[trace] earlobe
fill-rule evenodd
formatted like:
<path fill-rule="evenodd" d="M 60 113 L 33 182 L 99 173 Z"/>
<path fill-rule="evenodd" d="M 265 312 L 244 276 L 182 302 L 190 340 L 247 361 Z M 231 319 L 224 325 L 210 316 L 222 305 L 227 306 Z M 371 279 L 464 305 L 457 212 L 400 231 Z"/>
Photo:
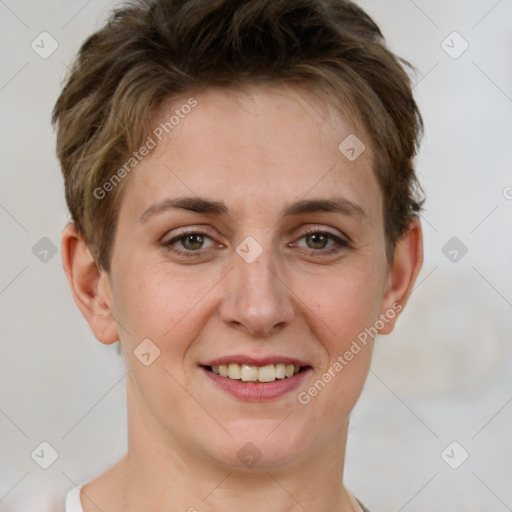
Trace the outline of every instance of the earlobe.
<path fill-rule="evenodd" d="M 393 264 L 388 276 L 385 293 L 383 300 L 381 313 L 385 314 L 393 311 L 398 313 L 402 311 L 406 304 L 413 289 L 414 285 L 423 263 L 423 239 L 421 223 L 419 218 L 414 218 L 409 225 L 408 230 L 397 243 L 395 248 Z M 383 329 L 379 330 L 380 334 L 389 334 L 393 329 L 399 315 L 394 313 Z M 392 315 L 387 314 L 387 319 Z"/>
<path fill-rule="evenodd" d="M 116 323 L 112 313 L 112 298 L 111 298 L 109 277 L 106 271 L 98 267 L 82 235 L 78 232 L 73 224 L 68 224 L 62 233 L 61 246 L 63 267 L 75 302 L 87 321 L 95 337 L 104 344 L 110 344 L 119 340 Z"/>

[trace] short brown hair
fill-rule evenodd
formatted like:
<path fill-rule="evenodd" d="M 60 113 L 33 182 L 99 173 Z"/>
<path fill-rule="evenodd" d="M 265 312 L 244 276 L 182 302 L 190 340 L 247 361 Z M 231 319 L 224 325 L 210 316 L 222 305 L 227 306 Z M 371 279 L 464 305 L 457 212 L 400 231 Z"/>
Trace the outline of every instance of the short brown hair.
<path fill-rule="evenodd" d="M 412 93 L 411 81 L 404 68 L 412 65 L 388 51 L 380 29 L 362 9 L 348 0 L 138 0 L 114 12 L 104 27 L 89 37 L 82 46 L 53 112 L 52 121 L 57 128 L 57 151 L 65 181 L 66 201 L 76 228 L 85 238 L 99 265 L 108 271 L 123 183 L 101 200 L 94 192 L 106 182 L 147 136 L 149 124 L 165 101 L 213 86 L 235 87 L 262 82 L 298 84 L 338 99 L 345 106 L 351 105 L 371 140 L 376 174 L 383 194 L 385 229 L 389 261 L 393 258 L 394 247 L 422 206 L 421 189 L 416 177 L 413 164 L 423 131 L 422 119 Z"/>

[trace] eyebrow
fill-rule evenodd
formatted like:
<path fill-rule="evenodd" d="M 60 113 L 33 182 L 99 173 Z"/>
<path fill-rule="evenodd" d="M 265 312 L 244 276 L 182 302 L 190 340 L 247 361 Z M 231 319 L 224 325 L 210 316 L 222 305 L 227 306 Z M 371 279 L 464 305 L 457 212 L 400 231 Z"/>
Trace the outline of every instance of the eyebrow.
<path fill-rule="evenodd" d="M 156 215 L 170 210 L 177 209 L 218 216 L 224 216 L 229 214 L 229 208 L 222 202 L 199 197 L 180 197 L 182 198 L 164 199 L 154 204 L 144 211 L 138 221 L 143 223 L 147 221 L 152 217 Z M 288 205 L 282 210 L 281 215 L 283 217 L 319 212 L 339 213 L 348 216 L 362 217 L 368 219 L 368 215 L 361 206 L 343 197 L 338 197 L 330 199 L 302 199 Z"/>

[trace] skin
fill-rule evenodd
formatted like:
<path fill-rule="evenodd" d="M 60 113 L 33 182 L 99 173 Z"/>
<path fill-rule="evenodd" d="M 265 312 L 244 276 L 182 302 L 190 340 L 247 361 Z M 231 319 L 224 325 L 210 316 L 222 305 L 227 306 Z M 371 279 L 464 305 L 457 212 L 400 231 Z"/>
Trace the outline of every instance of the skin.
<path fill-rule="evenodd" d="M 63 232 L 62 247 L 64 267 L 76 302 L 98 340 L 108 345 L 120 339 L 129 372 L 126 380 L 129 450 L 125 458 L 84 487 L 81 498 L 85 512 L 101 510 L 110 512 L 161 511 L 261 511 L 340 511 L 361 510 L 353 496 L 342 485 L 348 417 L 362 389 L 370 367 L 373 339 L 305 406 L 297 400 L 298 392 L 307 390 L 348 350 L 357 336 L 397 304 L 404 307 L 423 261 L 421 224 L 415 219 L 396 247 L 393 267 L 386 260 L 382 194 L 372 168 L 373 156 L 367 136 L 312 93 L 287 86 L 259 86 L 238 90 L 209 90 L 193 96 L 199 103 L 135 169 L 125 183 L 109 273 L 97 268 L 83 239 L 70 224 Z M 280 355 L 304 359 L 312 368 L 300 388 L 270 402 L 248 402 L 230 396 L 213 384 L 198 364 L 231 354 Z M 185 196 L 198 196 L 224 202 L 230 212 L 220 216 L 171 208 L 140 221 L 142 213 L 159 201 Z M 281 217 L 282 208 L 300 199 L 329 199 L 341 196 L 359 206 L 363 213 L 313 212 Z M 366 150 L 352 163 L 338 149 L 340 142 L 353 132 L 366 143 Z M 150 339 L 160 349 L 160 357 L 146 367 L 132 353 L 143 339 Z M 264 251 L 250 264 L 235 252 L 238 245 L 251 235 Z M 254 467 L 245 467 L 236 454 L 248 441 L 256 446 L 262 457 Z M 331 255 L 326 254 L 336 241 L 304 235 L 309 228 L 318 228 L 350 243 Z M 180 228 L 208 234 L 200 241 L 184 237 L 165 248 L 164 243 L 177 237 Z M 382 335 L 392 331 L 398 314 L 378 330 Z M 194 253 L 200 256 L 184 257 L 172 252 L 171 247 Z M 186 102 L 187 98 L 162 111 L 162 118 Z"/>

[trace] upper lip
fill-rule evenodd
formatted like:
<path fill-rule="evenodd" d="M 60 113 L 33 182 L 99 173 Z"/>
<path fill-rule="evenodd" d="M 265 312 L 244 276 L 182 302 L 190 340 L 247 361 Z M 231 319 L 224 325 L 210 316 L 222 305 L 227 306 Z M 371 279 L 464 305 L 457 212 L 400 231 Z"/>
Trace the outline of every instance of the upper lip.
<path fill-rule="evenodd" d="M 304 367 L 309 366 L 307 362 L 300 360 L 296 358 L 278 355 L 275 355 L 263 357 L 257 357 L 246 355 L 237 354 L 235 355 L 225 356 L 200 364 L 203 366 L 211 366 L 226 365 L 231 363 L 235 363 L 240 365 L 245 364 L 256 366 L 266 366 L 272 364 L 292 364 L 296 366 Z"/>

